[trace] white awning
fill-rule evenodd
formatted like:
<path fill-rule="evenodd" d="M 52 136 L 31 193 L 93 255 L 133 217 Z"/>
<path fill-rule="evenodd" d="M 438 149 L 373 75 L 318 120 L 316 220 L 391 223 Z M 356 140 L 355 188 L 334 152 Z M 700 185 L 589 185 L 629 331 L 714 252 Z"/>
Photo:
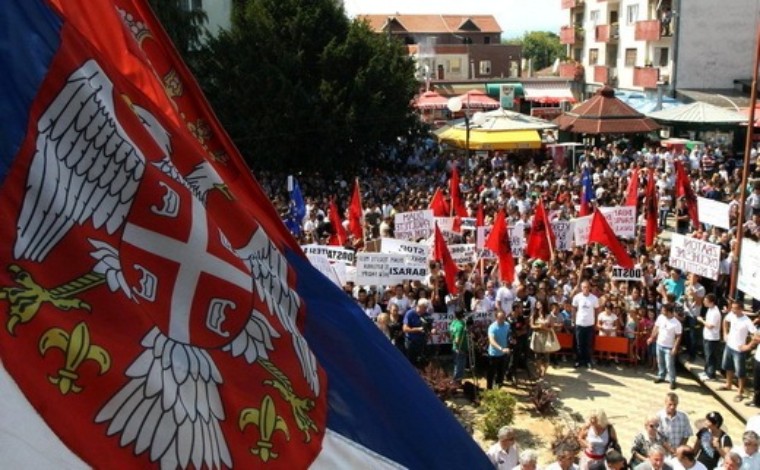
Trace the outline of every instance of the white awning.
<path fill-rule="evenodd" d="M 525 100 L 529 101 L 533 101 L 541 103 L 557 103 L 565 101 L 570 102 L 577 102 L 567 82 L 529 83 L 523 82 L 523 87 Z"/>

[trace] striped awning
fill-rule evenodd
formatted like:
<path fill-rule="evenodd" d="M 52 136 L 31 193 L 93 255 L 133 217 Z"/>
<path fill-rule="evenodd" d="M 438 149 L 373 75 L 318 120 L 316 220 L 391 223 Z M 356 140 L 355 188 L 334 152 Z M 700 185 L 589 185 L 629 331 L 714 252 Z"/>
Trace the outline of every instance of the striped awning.
<path fill-rule="evenodd" d="M 576 100 L 567 82 L 549 82 L 543 83 L 537 82 L 529 83 L 523 82 L 525 100 L 543 103 L 576 102 Z"/>

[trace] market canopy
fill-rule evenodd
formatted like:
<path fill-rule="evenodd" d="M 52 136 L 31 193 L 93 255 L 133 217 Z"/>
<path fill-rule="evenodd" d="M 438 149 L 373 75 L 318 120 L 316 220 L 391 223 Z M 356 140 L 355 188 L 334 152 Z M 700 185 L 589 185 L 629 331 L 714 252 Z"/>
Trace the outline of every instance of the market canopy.
<path fill-rule="evenodd" d="M 549 82 L 523 82 L 524 100 L 542 103 L 553 103 L 568 102 L 575 103 L 576 100 L 567 82 L 557 82 L 553 81 Z"/>
<path fill-rule="evenodd" d="M 424 110 L 447 109 L 448 99 L 445 97 L 434 91 L 426 91 L 414 99 L 413 105 L 415 108 Z"/>
<path fill-rule="evenodd" d="M 496 100 L 490 97 L 482 90 L 473 89 L 457 97 L 462 101 L 462 109 L 494 109 L 500 107 L 500 103 Z"/>
<path fill-rule="evenodd" d="M 480 114 L 479 119 L 473 118 L 473 122 L 478 122 L 477 128 L 490 131 L 503 130 L 541 130 L 556 129 L 557 125 L 549 121 L 532 116 L 500 108 L 495 110 L 484 112 Z"/>
<path fill-rule="evenodd" d="M 477 128 L 470 128 L 469 139 L 469 150 L 506 150 L 529 149 L 537 149 L 541 147 L 541 138 L 537 130 L 485 130 Z M 463 149 L 467 148 L 467 129 L 463 126 L 447 126 L 435 132 L 439 140 L 444 143 Z"/>
<path fill-rule="evenodd" d="M 553 122 L 557 124 L 560 130 L 574 133 L 593 134 L 624 134 L 645 133 L 661 128 L 655 121 L 645 116 L 615 97 L 614 89 L 605 86 L 596 93 L 593 97 L 576 106 L 573 110 L 564 113 L 556 118 Z"/>
<path fill-rule="evenodd" d="M 695 102 L 690 104 L 649 113 L 648 116 L 658 121 L 673 123 L 734 125 L 748 122 L 748 116 L 742 113 L 703 102 Z"/>

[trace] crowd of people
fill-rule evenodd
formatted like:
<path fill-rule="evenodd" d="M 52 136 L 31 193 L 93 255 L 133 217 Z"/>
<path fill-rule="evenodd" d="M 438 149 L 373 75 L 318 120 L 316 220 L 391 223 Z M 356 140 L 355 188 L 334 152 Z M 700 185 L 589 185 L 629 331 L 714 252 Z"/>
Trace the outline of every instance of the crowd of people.
<path fill-rule="evenodd" d="M 571 333 L 574 338 L 574 367 L 594 368 L 600 365 L 593 348 L 595 335 L 627 337 L 629 359 L 657 370 L 655 382 L 668 382 L 671 390 L 676 389 L 675 358 L 680 354 L 705 357 L 704 380 L 725 380 L 724 388 L 737 390 L 735 401 L 747 400 L 747 356 L 760 342 L 755 319 L 739 291 L 736 298 L 727 298 L 732 266 L 735 262 L 736 227 L 742 223 L 746 238 L 760 238 L 760 184 L 748 190 L 744 220 L 739 220 L 741 161 L 729 149 L 704 145 L 674 150 L 650 142 L 636 148 L 629 142 L 605 142 L 586 149 L 578 156 L 576 169 L 557 165 L 552 158 L 539 154 L 515 155 L 495 153 L 457 157 L 431 141 L 403 142 L 386 152 L 359 174 L 364 210 L 364 240 L 348 239 L 346 247 L 361 250 L 368 240 L 394 236 L 394 213 L 427 209 L 435 189 L 446 189 L 454 167 L 461 176 L 459 187 L 470 217 L 482 210 L 486 225 L 492 225 L 497 212 L 505 209 L 509 226 L 522 225 L 529 234 L 536 205 L 542 200 L 552 219 L 571 220 L 579 216 L 583 171 L 592 176 L 594 207 L 623 205 L 632 175 L 640 178 L 636 200 L 639 230 L 644 232 L 648 177 L 653 174 L 657 194 L 658 232 L 672 231 L 718 245 L 721 255 L 718 279 L 709 279 L 671 267 L 667 237 L 658 237 L 652 246 L 646 246 L 644 235 L 620 240 L 641 270 L 640 280 L 615 280 L 611 274 L 617 259 L 602 246 L 578 246 L 569 251 L 554 250 L 549 260 L 518 258 L 513 283 L 500 278 L 492 260 L 458 265 L 457 293 L 449 293 L 440 260 L 432 260 L 428 278 L 390 286 L 362 286 L 349 283 L 343 288 L 415 366 L 422 367 L 432 323 L 425 319 L 433 312 L 448 315 L 454 360 L 453 380 L 462 381 L 470 349 L 488 357 L 486 387 L 498 387 L 514 377 L 515 369 L 528 360 L 535 361 L 542 376 L 556 360 L 557 333 Z M 717 460 L 706 461 L 704 455 L 720 455 L 725 468 L 760 468 L 731 466 L 740 451 L 720 441 L 714 452 L 702 447 L 715 444 L 701 436 L 689 447 L 683 439 L 664 440 L 653 431 L 642 435 L 625 464 L 638 463 L 638 468 L 660 470 L 663 453 L 685 468 L 717 467 Z M 337 177 L 329 181 L 318 178 L 299 179 L 306 202 L 306 217 L 300 223 L 300 242 L 326 244 L 334 230 L 326 213 L 331 199 L 346 204 L 353 183 L 349 178 Z M 675 162 L 685 166 L 695 195 L 726 203 L 732 229 L 693 223 L 687 205 L 693 202 L 677 196 Z M 581 457 L 581 469 L 593 468 L 584 455 L 607 460 L 607 468 L 617 468 L 618 456 L 605 453 L 596 445 L 606 432 L 592 425 L 582 440 L 592 446 Z M 282 179 L 267 175 L 260 181 L 285 218 L 290 199 L 280 189 Z M 473 338 L 466 319 L 473 313 L 484 313 L 492 319 L 484 338 Z M 760 347 L 754 358 L 754 395 L 745 405 L 760 408 Z M 569 469 L 565 451 L 560 450 L 555 468 Z M 750 159 L 752 176 L 758 176 L 757 153 L 753 150 Z M 461 231 L 461 243 L 474 243 L 474 231 Z M 666 428 L 668 412 L 657 417 L 661 432 Z M 522 455 L 510 454 L 510 464 L 523 465 Z M 743 443 L 754 442 L 756 450 L 757 435 L 745 435 Z M 720 426 L 720 415 L 706 418 Z M 611 354 L 601 360 L 615 361 L 621 358 Z M 655 426 L 654 416 L 644 424 Z"/>

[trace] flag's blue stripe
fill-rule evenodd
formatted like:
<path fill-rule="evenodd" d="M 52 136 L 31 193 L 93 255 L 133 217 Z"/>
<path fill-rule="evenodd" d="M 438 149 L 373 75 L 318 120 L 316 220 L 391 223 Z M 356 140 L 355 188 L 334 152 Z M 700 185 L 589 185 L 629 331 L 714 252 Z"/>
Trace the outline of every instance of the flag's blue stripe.
<path fill-rule="evenodd" d="M 3 13 L 0 18 L 0 183 L 4 180 L 11 163 L 24 139 L 28 123 L 29 109 L 46 74 L 49 65 L 60 44 L 59 34 L 62 22 L 46 4 L 43 0 L 12 0 L 2 2 Z"/>
<path fill-rule="evenodd" d="M 328 376 L 328 428 L 388 458 L 412 469 L 441 469 L 446 468 L 493 469 L 484 453 L 440 401 L 419 378 L 418 374 L 369 320 L 359 307 L 334 285 L 309 265 L 308 261 L 290 253 L 289 259 L 298 276 L 298 291 L 307 306 L 307 319 L 304 334 L 312 350 Z"/>

